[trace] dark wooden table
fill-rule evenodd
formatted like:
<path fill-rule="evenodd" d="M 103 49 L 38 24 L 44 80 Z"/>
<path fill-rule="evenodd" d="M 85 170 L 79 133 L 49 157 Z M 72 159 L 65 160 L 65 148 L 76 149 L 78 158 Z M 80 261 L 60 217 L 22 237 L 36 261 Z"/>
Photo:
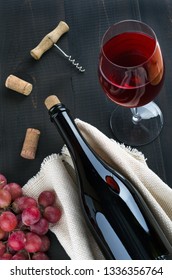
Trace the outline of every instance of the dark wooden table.
<path fill-rule="evenodd" d="M 52 126 L 44 105 L 44 99 L 51 94 L 56 94 L 70 110 L 73 117 L 77 117 L 95 126 L 108 136 L 113 137 L 109 125 L 109 119 L 111 112 L 116 105 L 107 99 L 99 84 L 97 74 L 97 66 L 100 43 L 103 34 L 112 23 L 129 18 L 141 20 L 147 23 L 155 30 L 164 55 L 166 70 L 164 86 L 156 100 L 164 115 L 164 127 L 159 137 L 152 143 L 138 148 L 144 153 L 150 168 L 171 187 L 172 183 L 172 173 L 171 169 L 172 153 L 171 143 L 172 133 L 172 0 L 86 0 L 43 0 L 39 1 L 29 0 L 0 0 L 0 7 L 0 173 L 5 174 L 9 181 L 15 181 L 23 185 L 34 175 L 39 171 L 41 162 L 47 155 L 60 152 L 63 142 L 61 138 Z M 56 27 L 60 20 L 66 21 L 70 27 L 70 31 L 61 37 L 58 43 L 60 47 L 78 61 L 86 68 L 86 72 L 83 74 L 76 70 L 54 47 L 43 55 L 39 61 L 35 61 L 30 55 L 30 50 L 34 48 L 46 34 Z M 20 157 L 21 150 L 26 130 L 29 126 L 41 130 L 41 136 L 35 160 L 27 160 Z M 28 81 L 33 84 L 33 90 L 30 96 L 26 97 L 5 88 L 5 80 L 11 73 Z M 64 259 L 69 258 L 53 236 L 52 237 L 56 245 L 50 254 L 53 259 Z"/>

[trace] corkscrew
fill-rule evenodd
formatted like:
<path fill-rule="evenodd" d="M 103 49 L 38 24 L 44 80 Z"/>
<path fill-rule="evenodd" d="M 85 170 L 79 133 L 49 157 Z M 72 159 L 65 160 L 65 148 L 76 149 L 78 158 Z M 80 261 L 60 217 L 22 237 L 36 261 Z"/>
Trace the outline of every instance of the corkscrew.
<path fill-rule="evenodd" d="M 75 61 L 75 59 L 72 59 L 71 55 L 67 55 L 56 43 L 60 38 L 63 34 L 69 31 L 69 27 L 64 21 L 60 21 L 57 27 L 45 36 L 37 46 L 29 52 L 34 59 L 39 60 L 43 54 L 53 46 L 55 46 L 69 61 L 70 62 L 81 72 L 83 72 L 86 70 L 81 66 L 80 66 L 78 62 Z"/>
<path fill-rule="evenodd" d="M 69 60 L 80 72 L 84 72 L 86 70 L 81 66 L 80 66 L 78 62 L 75 61 L 75 59 L 72 59 L 71 55 L 67 55 L 57 44 L 54 44 L 55 47 Z"/>

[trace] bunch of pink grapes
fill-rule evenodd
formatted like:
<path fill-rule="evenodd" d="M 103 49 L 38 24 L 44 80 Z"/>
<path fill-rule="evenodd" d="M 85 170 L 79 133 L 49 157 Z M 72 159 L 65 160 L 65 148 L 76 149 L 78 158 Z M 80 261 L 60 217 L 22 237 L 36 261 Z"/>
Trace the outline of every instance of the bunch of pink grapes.
<path fill-rule="evenodd" d="M 22 187 L 17 183 L 7 183 L 6 177 L 2 174 L 0 174 L 0 260 L 48 260 L 49 258 L 47 252 L 50 247 L 50 240 L 47 234 L 50 224 L 55 224 L 61 219 L 61 210 L 55 203 L 56 197 L 54 191 L 49 191 L 49 190 L 41 192 L 37 200 L 32 197 L 26 196 L 23 194 Z"/>

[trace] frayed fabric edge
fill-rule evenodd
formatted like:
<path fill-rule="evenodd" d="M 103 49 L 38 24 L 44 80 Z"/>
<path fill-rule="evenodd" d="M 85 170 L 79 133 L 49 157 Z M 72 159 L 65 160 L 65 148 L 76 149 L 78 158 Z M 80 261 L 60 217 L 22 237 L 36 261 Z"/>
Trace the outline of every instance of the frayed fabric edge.
<path fill-rule="evenodd" d="M 54 153 L 50 155 L 48 155 L 45 159 L 44 157 L 43 161 L 40 166 L 40 169 L 35 176 L 34 174 L 33 177 L 27 181 L 27 182 L 23 187 L 23 189 L 25 189 L 29 183 L 29 185 L 32 185 L 35 181 L 40 180 L 41 176 L 40 175 L 41 171 L 48 162 L 59 159 L 60 158 L 59 154 Z"/>

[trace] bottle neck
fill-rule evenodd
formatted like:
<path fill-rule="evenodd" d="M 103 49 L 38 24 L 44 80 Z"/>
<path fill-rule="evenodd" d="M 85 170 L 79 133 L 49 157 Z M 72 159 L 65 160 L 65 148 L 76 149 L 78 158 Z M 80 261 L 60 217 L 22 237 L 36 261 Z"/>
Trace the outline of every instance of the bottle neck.
<path fill-rule="evenodd" d="M 82 136 L 76 125 L 73 120 L 70 116 L 69 112 L 62 103 L 57 105 L 51 108 L 49 112 L 51 117 L 51 120 L 55 125 L 62 137 L 64 141 L 68 148 L 74 163 L 75 167 L 79 166 L 81 169 L 86 164 L 88 169 L 89 168 L 93 168 L 91 167 L 96 163 L 101 169 L 103 165 L 99 162 L 101 161 L 97 159 L 97 157 Z"/>
<path fill-rule="evenodd" d="M 88 150 L 87 146 L 76 126 L 69 114 L 69 112 L 65 107 L 63 104 L 59 104 L 50 109 L 51 122 L 52 121 L 53 122 L 58 129 L 58 130 L 67 146 L 72 154 L 73 157 L 74 155 L 73 146 L 78 149 L 81 145 L 84 150 Z"/>

